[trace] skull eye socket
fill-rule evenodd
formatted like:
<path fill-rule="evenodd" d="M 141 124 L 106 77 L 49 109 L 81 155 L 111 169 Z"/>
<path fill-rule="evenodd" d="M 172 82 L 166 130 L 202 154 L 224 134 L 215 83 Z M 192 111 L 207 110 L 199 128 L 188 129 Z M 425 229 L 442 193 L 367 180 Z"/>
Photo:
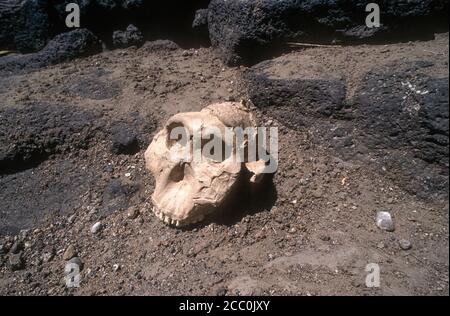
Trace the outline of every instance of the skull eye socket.
<path fill-rule="evenodd" d="M 167 131 L 167 137 L 166 141 L 167 147 L 171 147 L 177 143 L 183 147 L 187 145 L 189 138 L 189 134 L 187 130 L 182 123 L 177 122 L 173 122 L 166 127 Z"/>

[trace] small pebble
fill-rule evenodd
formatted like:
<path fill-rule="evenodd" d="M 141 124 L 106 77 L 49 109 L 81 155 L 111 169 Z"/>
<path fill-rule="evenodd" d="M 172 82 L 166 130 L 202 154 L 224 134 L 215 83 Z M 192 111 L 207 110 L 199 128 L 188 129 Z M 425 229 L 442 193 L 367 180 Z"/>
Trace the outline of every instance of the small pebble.
<path fill-rule="evenodd" d="M 23 243 L 19 242 L 15 242 L 12 246 L 10 250 L 11 253 L 13 254 L 17 254 L 24 249 L 24 247 Z"/>
<path fill-rule="evenodd" d="M 405 239 L 401 239 L 399 242 L 400 247 L 401 249 L 407 251 L 405 250 L 410 250 L 412 247 L 412 245 L 410 241 Z"/>
<path fill-rule="evenodd" d="M 394 223 L 391 216 L 389 212 L 388 212 L 380 211 L 382 212 L 377 212 L 376 221 L 377 226 L 381 229 L 383 230 L 390 231 L 394 231 Z"/>
<path fill-rule="evenodd" d="M 216 295 L 217 296 L 225 296 L 227 294 L 227 290 L 226 288 L 222 286 L 223 287 L 219 287 L 216 291 L 215 293 Z"/>
<path fill-rule="evenodd" d="M 135 207 L 132 207 L 128 209 L 127 216 L 128 219 L 133 219 L 137 218 L 139 214 L 139 210 Z"/>
<path fill-rule="evenodd" d="M 63 255 L 63 260 L 67 261 L 77 256 L 77 252 L 74 246 L 73 245 L 69 245 L 65 251 Z"/>
<path fill-rule="evenodd" d="M 22 255 L 22 253 L 20 252 L 16 254 L 10 254 L 8 259 L 8 263 L 11 270 L 14 271 L 20 270 L 24 268 L 24 263 Z"/>
<path fill-rule="evenodd" d="M 100 232 L 102 228 L 102 226 L 101 222 L 96 222 L 91 228 L 91 230 L 90 230 L 92 234 L 96 234 Z"/>

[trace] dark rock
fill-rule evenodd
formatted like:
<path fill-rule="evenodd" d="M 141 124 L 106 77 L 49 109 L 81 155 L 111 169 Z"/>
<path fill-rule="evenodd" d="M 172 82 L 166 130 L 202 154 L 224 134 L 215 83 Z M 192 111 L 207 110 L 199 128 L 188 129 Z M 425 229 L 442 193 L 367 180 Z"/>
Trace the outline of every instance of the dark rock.
<path fill-rule="evenodd" d="M 141 30 L 145 39 L 170 38 L 181 42 L 185 42 L 189 45 L 196 41 L 197 34 L 192 30 L 192 22 L 194 18 L 196 10 L 208 6 L 209 0 L 201 0 L 181 1 L 177 0 L 155 1 L 131 0 L 111 0 L 105 1 L 86 0 L 79 2 L 82 16 L 82 26 L 91 30 L 109 46 L 117 47 L 114 45 L 112 35 L 115 30 L 122 30 L 128 25 L 132 24 Z M 63 22 L 66 16 L 65 8 L 65 4 L 73 1 L 69 0 L 56 0 L 56 3 L 53 7 L 57 14 L 59 21 Z"/>
<path fill-rule="evenodd" d="M 141 32 L 138 28 L 131 24 L 130 24 L 125 31 L 115 31 L 113 34 L 113 43 L 114 47 L 119 48 L 125 48 L 131 46 L 140 46 L 143 44 L 144 40 L 143 34 Z"/>
<path fill-rule="evenodd" d="M 112 145 L 111 149 L 113 153 L 118 154 L 134 154 L 139 151 L 139 144 L 136 133 L 129 128 L 123 125 L 120 125 L 112 128 Z"/>
<path fill-rule="evenodd" d="M 377 163 L 392 173 L 396 181 L 400 181 L 411 191 L 420 195 L 435 192 L 448 192 L 449 138 L 449 129 L 448 78 L 435 78 L 417 71 L 415 67 L 402 67 L 396 63 L 378 71 L 368 73 L 363 80 L 352 101 L 354 127 L 359 131 L 358 139 L 371 153 Z"/>
<path fill-rule="evenodd" d="M 91 31 L 109 46 L 114 46 L 112 35 L 114 31 L 123 29 L 128 25 L 132 24 L 144 31 L 141 37 L 148 39 L 169 38 L 190 46 L 194 46 L 204 41 L 199 34 L 198 30 L 191 28 L 197 9 L 208 7 L 209 0 L 201 0 L 181 1 L 177 0 L 155 1 L 131 0 L 84 0 L 76 2 L 80 6 L 81 26 Z M 65 23 L 67 15 L 66 6 L 72 0 L 1 0 L 0 5 L 0 49 L 17 49 L 24 53 L 35 52 L 41 49 L 56 35 L 69 31 Z M 143 41 L 140 36 L 129 36 L 127 31 L 115 35 L 117 45 L 140 45 Z"/>
<path fill-rule="evenodd" d="M 7 50 L 11 49 L 15 49 L 14 41 L 16 25 L 18 19 L 20 15 L 21 0 L 4 0 L 0 2 L 0 19 L 1 23 L 0 28 L 0 50 L 6 49 Z"/>
<path fill-rule="evenodd" d="M 110 181 L 104 190 L 103 197 L 103 202 L 104 206 L 101 211 L 102 215 L 107 215 L 119 210 L 123 210 L 127 209 L 129 205 L 129 201 L 138 190 L 138 186 L 134 184 L 130 184 L 122 183 L 119 179 L 115 179 Z"/>
<path fill-rule="evenodd" d="M 321 67 L 313 56 L 294 54 L 287 55 L 255 65 L 247 71 L 244 77 L 248 95 L 254 104 L 270 115 L 292 128 L 309 132 L 313 141 L 319 145 L 333 149 L 344 160 L 358 160 L 380 171 L 386 176 L 408 191 L 421 197 L 429 197 L 433 195 L 448 195 L 449 137 L 448 74 L 435 75 L 441 65 L 446 63 L 437 59 L 434 63 L 424 60 L 395 62 L 387 64 L 367 73 L 355 87 L 355 92 L 351 98 L 346 97 L 346 85 L 341 76 Z"/>
<path fill-rule="evenodd" d="M 382 148 L 389 148 L 412 147 L 415 156 L 428 162 L 443 165 L 448 165 L 448 139 L 449 131 L 448 90 L 448 78 L 433 78 L 413 72 L 398 72 L 394 70 L 386 72 L 372 72 L 367 74 L 356 94 L 353 102 L 357 117 L 365 127 L 368 134 L 367 144 L 371 149 Z"/>
<path fill-rule="evenodd" d="M 370 29 L 365 26 L 367 1 L 355 1 L 339 0 L 333 1 L 311 0 L 302 1 L 292 0 L 272 0 L 252 1 L 230 0 L 212 0 L 208 8 L 208 23 L 209 33 L 212 45 L 217 49 L 222 59 L 229 65 L 235 65 L 253 63 L 260 53 L 265 53 L 271 49 L 282 47 L 286 41 L 309 41 L 331 43 L 336 41 L 351 42 L 384 41 L 403 40 L 415 38 L 432 38 L 435 31 L 441 28 L 448 29 L 448 2 L 442 0 L 410 1 L 406 2 L 401 0 L 391 1 L 385 0 L 377 2 L 381 9 L 381 16 L 382 28 Z"/>
<path fill-rule="evenodd" d="M 208 23 L 208 9 L 201 9 L 196 11 L 194 20 L 192 26 L 195 29 L 206 29 L 207 31 Z"/>
<path fill-rule="evenodd" d="M 116 113 L 110 113 L 101 109 L 88 109 L 68 104 L 37 102 L 0 106 L 0 209 L 9 211 L 3 213 L 0 222 L 0 236 L 18 234 L 20 230 L 33 228 L 47 218 L 55 214 L 68 217 L 85 203 L 80 197 L 87 192 L 104 192 L 109 177 L 99 177 L 98 174 L 105 165 L 100 161 L 92 161 L 85 152 L 93 147 L 110 142 L 111 128 L 120 125 L 131 126 L 142 139 L 142 148 L 146 148 L 157 125 L 151 114 L 141 115 L 137 112 L 118 117 Z M 91 201 L 106 213 L 128 208 L 128 199 L 134 199 L 132 205 L 142 202 L 137 192 L 139 185 L 133 182 L 121 183 L 119 180 L 118 190 L 111 189 L 102 196 L 93 196 Z M 10 243 L 4 242 L 5 251 L 9 251 Z M 33 248 L 39 245 L 40 238 L 35 241 Z M 114 176 L 121 167 L 118 164 Z M 41 256 L 46 252 L 38 249 Z M 49 159 L 51 163 L 40 164 Z M 100 208 L 102 203 L 105 208 Z"/>
<path fill-rule="evenodd" d="M 223 287 L 220 287 L 216 290 L 215 295 L 218 296 L 225 296 L 227 293 L 227 288 L 226 288 L 222 286 Z"/>
<path fill-rule="evenodd" d="M 156 40 L 154 41 L 148 41 L 141 47 L 144 49 L 150 51 L 171 51 L 176 50 L 181 48 L 175 43 L 169 40 Z"/>
<path fill-rule="evenodd" d="M 18 241 L 16 242 L 12 245 L 12 246 L 10 250 L 10 253 L 15 254 L 17 254 L 21 252 L 24 248 L 24 246 L 22 242 Z"/>
<path fill-rule="evenodd" d="M 32 104 L 19 107 L 11 107 L 0 111 L 0 173 L 10 173 L 36 166 L 53 154 L 60 153 L 67 153 L 69 150 L 87 148 L 100 127 L 100 114 L 62 105 L 40 104 Z"/>
<path fill-rule="evenodd" d="M 101 44 L 96 36 L 90 31 L 86 29 L 77 29 L 72 31 L 60 34 L 53 38 L 38 55 L 42 59 L 46 60 L 45 64 L 53 64 L 81 57 L 86 57 L 101 52 L 102 48 Z"/>
<path fill-rule="evenodd" d="M 302 116 L 325 117 L 333 115 L 341 109 L 345 101 L 346 87 L 344 80 L 337 74 L 331 73 L 306 56 L 299 58 L 295 56 L 285 56 L 258 64 L 249 69 L 244 76 L 249 97 L 254 104 L 261 108 L 270 107 L 271 113 L 289 126 L 295 127 L 300 124 Z"/>
<path fill-rule="evenodd" d="M 16 254 L 10 254 L 8 260 L 8 264 L 11 270 L 14 271 L 20 270 L 24 268 L 25 264 L 22 256 L 22 252 L 20 252 Z"/>
<path fill-rule="evenodd" d="M 208 44 L 209 42 L 208 19 L 208 9 L 201 9 L 196 11 L 193 23 L 192 22 L 192 27 L 198 35 L 199 36 L 203 38 L 208 39 Z"/>
<path fill-rule="evenodd" d="M 35 52 L 41 50 L 56 33 L 55 27 L 48 13 L 48 1 L 42 0 L 27 0 L 21 5 L 20 14 L 16 22 L 16 26 L 14 42 L 16 47 L 20 52 L 25 53 Z"/>
<path fill-rule="evenodd" d="M 0 74 L 3 72 L 12 72 L 17 73 L 23 71 L 27 71 L 51 65 L 81 57 L 84 57 L 101 52 L 102 48 L 101 44 L 94 34 L 88 30 L 84 29 L 78 29 L 65 33 L 60 34 L 53 38 L 40 52 L 23 55 L 6 56 L 0 60 Z"/>

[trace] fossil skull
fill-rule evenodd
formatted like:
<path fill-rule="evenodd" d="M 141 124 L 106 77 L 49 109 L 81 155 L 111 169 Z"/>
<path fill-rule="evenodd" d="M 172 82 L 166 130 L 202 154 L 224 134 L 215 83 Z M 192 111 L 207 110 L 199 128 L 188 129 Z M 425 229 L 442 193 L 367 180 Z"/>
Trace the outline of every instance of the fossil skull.
<path fill-rule="evenodd" d="M 207 215 L 221 209 L 233 190 L 240 182 L 245 181 L 252 185 L 260 182 L 265 164 L 262 160 L 236 160 L 234 155 L 236 151 L 237 142 L 219 138 L 224 147 L 228 148 L 232 154 L 228 156 L 221 152 L 220 158 L 195 159 L 194 148 L 204 148 L 204 139 L 211 139 L 211 131 L 225 133 L 225 129 L 239 127 L 244 128 L 257 126 L 256 120 L 243 103 L 231 102 L 213 104 L 198 112 L 179 113 L 171 117 L 162 130 L 155 135 L 152 142 L 145 153 L 146 166 L 154 176 L 156 184 L 152 195 L 153 211 L 165 223 L 179 227 L 199 222 Z M 182 129 L 189 137 L 173 138 L 175 129 Z M 194 143 L 196 138 L 191 136 L 200 133 L 202 139 L 197 147 Z M 248 138 L 243 144 L 247 144 Z"/>

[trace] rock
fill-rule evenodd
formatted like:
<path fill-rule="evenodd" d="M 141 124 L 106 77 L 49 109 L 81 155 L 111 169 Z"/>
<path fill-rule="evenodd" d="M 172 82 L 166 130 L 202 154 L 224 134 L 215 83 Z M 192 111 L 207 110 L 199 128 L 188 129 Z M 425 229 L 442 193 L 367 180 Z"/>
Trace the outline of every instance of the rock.
<path fill-rule="evenodd" d="M 78 255 L 76 249 L 73 245 L 69 245 L 66 249 L 63 255 L 63 260 L 67 261 L 77 256 Z"/>
<path fill-rule="evenodd" d="M 127 218 L 132 220 L 133 219 L 137 218 L 139 215 L 139 211 L 137 207 L 130 207 L 127 212 Z"/>
<path fill-rule="evenodd" d="M 222 286 L 220 287 L 215 291 L 215 295 L 218 296 L 225 296 L 227 293 L 227 288 Z"/>
<path fill-rule="evenodd" d="M 399 239 L 399 244 L 401 249 L 406 251 L 411 249 L 412 247 L 412 245 L 410 241 L 405 239 L 401 239 L 400 241 Z"/>
<path fill-rule="evenodd" d="M 9 130 L 8 134 L 0 132 L 0 173 L 7 173 L 25 169 L 30 166 L 36 166 L 52 154 L 67 152 L 72 149 L 86 148 L 98 133 L 100 114 L 68 105 L 58 104 L 46 104 L 36 103 L 25 106 L 11 107 L 0 111 L 0 124 L 5 130 Z"/>
<path fill-rule="evenodd" d="M 338 113 L 343 106 L 346 94 L 346 85 L 340 74 L 334 73 L 326 69 L 311 56 L 286 55 L 275 59 L 262 62 L 252 67 L 244 74 L 245 84 L 250 100 L 259 108 L 269 108 L 270 114 L 290 127 L 297 128 L 303 124 L 299 119 L 304 116 L 325 117 Z"/>
<path fill-rule="evenodd" d="M 255 59 L 271 50 L 283 48 L 286 42 L 309 42 L 332 43 L 336 41 L 347 42 L 390 41 L 394 39 L 401 40 L 408 38 L 432 38 L 435 30 L 448 26 L 448 3 L 443 0 L 408 1 L 396 0 L 397 1 L 383 0 L 377 2 L 382 10 L 382 27 L 370 29 L 363 24 L 368 13 L 364 10 L 368 1 L 356 0 L 349 5 L 347 0 L 326 1 L 316 0 L 299 1 L 291 0 L 271 0 L 253 1 L 231 0 L 211 0 L 208 9 L 208 25 L 211 42 L 218 52 L 223 61 L 229 65 L 235 65 L 252 63 Z"/>
<path fill-rule="evenodd" d="M 136 133 L 125 126 L 120 125 L 112 128 L 112 144 L 111 151 L 116 154 L 134 154 L 139 151 L 139 144 Z"/>
<path fill-rule="evenodd" d="M 116 272 L 120 270 L 121 268 L 122 267 L 118 264 L 114 264 L 113 267 L 113 271 Z"/>
<path fill-rule="evenodd" d="M 311 134 L 313 143 L 332 149 L 342 159 L 348 161 L 356 160 L 368 165 L 376 170 L 382 170 L 384 175 L 409 192 L 424 198 L 433 195 L 448 196 L 449 135 L 448 72 L 444 71 L 447 61 L 442 58 L 437 58 L 431 63 L 426 60 L 417 60 L 390 62 L 369 71 L 354 86 L 354 93 L 352 97 L 348 96 L 346 83 L 349 79 L 345 73 L 340 71 L 345 65 L 333 65 L 332 57 L 316 56 L 307 52 L 289 54 L 260 63 L 248 69 L 244 75 L 244 85 L 251 101 L 269 115 L 291 128 Z M 321 197 L 314 190 L 314 196 Z M 386 202 L 394 203 L 393 199 Z"/>
<path fill-rule="evenodd" d="M 67 263 L 70 263 L 78 265 L 78 266 L 81 272 L 83 270 L 84 266 L 84 264 L 82 260 L 78 257 L 74 257 L 70 259 Z"/>
<path fill-rule="evenodd" d="M 192 22 L 192 27 L 195 29 L 199 29 L 206 28 L 207 30 L 208 22 L 208 9 L 200 9 L 196 11 L 193 23 Z"/>
<path fill-rule="evenodd" d="M 53 38 L 38 55 L 40 58 L 44 59 L 45 65 L 57 63 L 70 60 L 81 57 L 85 57 L 102 52 L 102 45 L 96 36 L 91 31 L 81 28 L 72 31 L 60 34 Z"/>
<path fill-rule="evenodd" d="M 377 212 L 376 219 L 376 223 L 379 228 L 383 230 L 390 231 L 392 231 L 391 232 L 395 230 L 394 225 L 394 223 L 391 216 L 389 212 L 381 211 L 379 212 Z"/>
<path fill-rule="evenodd" d="M 141 46 L 144 42 L 144 38 L 142 34 L 138 28 L 131 24 L 130 24 L 125 31 L 115 31 L 113 34 L 113 43 L 114 47 L 119 48 L 124 48 L 132 46 Z"/>
<path fill-rule="evenodd" d="M 56 28 L 47 11 L 47 1 L 41 0 L 26 0 L 21 6 L 19 14 L 15 23 L 14 43 L 16 48 L 22 53 L 36 52 L 42 49 L 52 37 L 56 35 Z"/>
<path fill-rule="evenodd" d="M 93 33 L 86 29 L 77 29 L 72 31 L 60 34 L 54 37 L 40 52 L 23 55 L 6 56 L 0 60 L 0 72 L 12 72 L 16 73 L 24 72 L 62 62 L 72 60 L 76 58 L 85 57 L 98 53 L 102 51 L 102 46 L 98 39 Z"/>
<path fill-rule="evenodd" d="M 0 21 L 2 21 L 0 28 L 0 50 L 10 50 L 15 49 L 14 39 L 16 34 L 16 23 L 20 16 L 21 0 L 4 0 L 0 2 Z"/>
<path fill-rule="evenodd" d="M 441 77 L 432 77 L 426 73 L 421 64 L 415 63 L 392 63 L 366 74 L 358 88 L 352 101 L 353 114 L 352 127 L 358 143 L 363 144 L 371 153 L 372 161 L 379 165 L 380 170 L 383 166 L 390 171 L 388 175 L 409 191 L 420 196 L 428 196 L 435 193 L 443 193 L 448 195 L 448 174 L 449 156 L 449 112 L 448 75 Z"/>
<path fill-rule="evenodd" d="M 24 244 L 22 242 L 18 241 L 16 241 L 12 246 L 10 249 L 10 253 L 15 254 L 17 254 L 21 252 L 24 248 Z"/>
<path fill-rule="evenodd" d="M 134 183 L 122 183 L 119 179 L 114 179 L 109 182 L 105 188 L 103 195 L 103 202 L 104 206 L 101 210 L 101 215 L 107 215 L 119 210 L 124 210 L 128 209 L 129 205 L 129 200 L 138 190 L 138 185 Z"/>
<path fill-rule="evenodd" d="M 11 253 L 9 256 L 8 260 L 8 264 L 11 270 L 14 271 L 20 270 L 24 268 L 24 261 L 22 256 L 22 252 L 20 252 L 16 254 Z"/>
<path fill-rule="evenodd" d="M 96 222 L 91 228 L 90 230 L 92 234 L 97 234 L 102 230 L 102 226 L 101 222 Z"/>
<path fill-rule="evenodd" d="M 192 27 L 199 37 L 205 38 L 209 41 L 208 20 L 208 9 L 201 9 L 196 11 L 193 23 L 192 22 Z"/>
<path fill-rule="evenodd" d="M 139 45 L 143 43 L 144 36 L 154 38 L 165 38 L 169 36 L 193 45 L 199 41 L 199 32 L 191 27 L 197 10 L 208 6 L 209 0 L 201 0 L 181 1 L 177 0 L 155 1 L 129 0 L 84 0 L 76 2 L 80 6 L 81 22 L 82 27 L 91 30 L 109 46 L 113 45 L 113 32 L 120 29 L 126 25 L 134 25 L 135 27 L 122 31 L 117 32 L 114 37 L 115 44 L 120 46 Z M 65 20 L 67 16 L 66 5 L 74 1 L 66 0 L 56 0 L 52 1 L 38 0 L 1 0 L 0 5 L 0 50 L 7 49 L 19 49 L 23 52 L 36 52 L 43 48 L 51 38 L 69 29 L 65 26 Z M 146 31 L 144 35 L 136 31 L 136 27 Z"/>
<path fill-rule="evenodd" d="M 148 41 L 143 44 L 142 49 L 153 52 L 154 51 L 171 51 L 176 50 L 181 48 L 178 45 L 172 41 L 168 40 L 157 40 L 153 41 Z"/>

